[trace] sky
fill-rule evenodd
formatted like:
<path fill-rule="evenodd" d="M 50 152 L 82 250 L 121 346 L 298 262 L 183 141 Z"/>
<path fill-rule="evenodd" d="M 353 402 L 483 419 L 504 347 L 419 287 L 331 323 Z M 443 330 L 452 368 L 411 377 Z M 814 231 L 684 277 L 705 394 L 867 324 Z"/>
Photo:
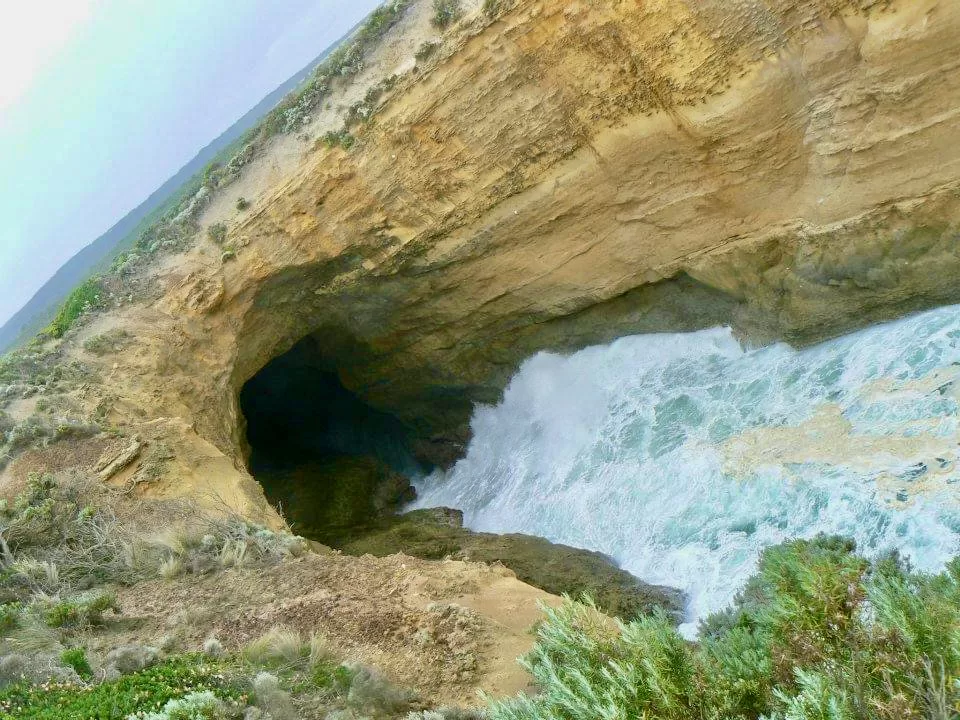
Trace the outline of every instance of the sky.
<path fill-rule="evenodd" d="M 377 5 L 378 0 L 53 0 L 6 3 L 0 28 L 0 325 L 7 321 L 68 259 L 123 217 L 243 114 L 338 39 Z"/>

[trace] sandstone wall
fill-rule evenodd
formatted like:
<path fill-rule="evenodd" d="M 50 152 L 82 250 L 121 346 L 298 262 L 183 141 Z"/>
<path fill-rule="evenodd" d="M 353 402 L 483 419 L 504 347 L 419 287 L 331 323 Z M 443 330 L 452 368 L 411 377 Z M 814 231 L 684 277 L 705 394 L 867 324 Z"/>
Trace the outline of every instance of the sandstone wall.
<path fill-rule="evenodd" d="M 457 49 L 421 75 L 401 81 L 402 90 L 363 130 L 351 151 L 317 149 L 229 234 L 240 246 L 237 259 L 222 265 L 195 253 L 169 275 L 161 308 L 175 329 L 157 364 L 201 434 L 234 456 L 244 441 L 235 400 L 240 388 L 265 362 L 315 332 L 347 387 L 413 426 L 424 440 L 422 456 L 446 462 L 457 453 L 472 403 L 494 401 L 519 362 L 540 348 L 567 349 L 635 332 L 684 330 L 728 322 L 754 342 L 782 339 L 800 344 L 929 305 L 960 301 L 960 4 L 939 0 L 879 2 L 831 0 L 522 0 L 494 24 L 469 28 Z"/>

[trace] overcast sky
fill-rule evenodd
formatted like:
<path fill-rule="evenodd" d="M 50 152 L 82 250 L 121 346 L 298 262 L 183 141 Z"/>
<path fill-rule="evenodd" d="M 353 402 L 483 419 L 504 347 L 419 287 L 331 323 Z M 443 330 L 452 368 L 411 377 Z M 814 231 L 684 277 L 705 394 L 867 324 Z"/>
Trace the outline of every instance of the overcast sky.
<path fill-rule="evenodd" d="M 40 0 L 5 4 L 0 31 L 0 324 L 5 323 L 62 264 L 119 220 L 257 102 L 313 59 L 375 7 L 376 0 Z"/>

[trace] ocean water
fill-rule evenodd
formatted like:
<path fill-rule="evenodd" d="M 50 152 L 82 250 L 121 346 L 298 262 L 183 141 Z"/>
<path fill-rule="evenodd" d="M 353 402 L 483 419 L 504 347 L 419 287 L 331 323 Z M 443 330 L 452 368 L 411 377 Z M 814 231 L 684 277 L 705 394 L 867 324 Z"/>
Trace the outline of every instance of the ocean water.
<path fill-rule="evenodd" d="M 692 635 L 699 619 L 726 606 L 754 571 L 761 549 L 784 540 L 827 532 L 853 536 L 866 556 L 897 548 L 920 569 L 934 571 L 960 550 L 960 468 L 957 464 L 960 381 L 960 305 L 923 313 L 801 350 L 782 345 L 744 350 L 726 327 L 691 333 L 633 336 L 565 356 L 542 352 L 526 361 L 512 379 L 499 405 L 476 407 L 472 421 L 473 437 L 465 457 L 447 472 L 436 472 L 417 481 L 418 507 L 447 506 L 461 508 L 470 529 L 495 532 L 522 532 L 605 553 L 641 580 L 681 588 L 689 597 L 684 633 Z"/>

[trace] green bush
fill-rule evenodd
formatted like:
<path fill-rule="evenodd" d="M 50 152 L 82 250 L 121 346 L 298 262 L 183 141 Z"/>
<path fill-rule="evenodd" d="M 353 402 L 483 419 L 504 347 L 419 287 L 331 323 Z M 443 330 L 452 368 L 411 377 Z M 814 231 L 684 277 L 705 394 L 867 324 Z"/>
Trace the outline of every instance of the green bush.
<path fill-rule="evenodd" d="M 73 325 L 80 316 L 90 310 L 105 307 L 105 292 L 101 278 L 95 277 L 87 280 L 73 291 L 60 308 L 56 316 L 47 328 L 46 333 L 55 338 L 61 338 Z"/>
<path fill-rule="evenodd" d="M 76 672 L 78 676 L 84 680 L 90 680 L 93 676 L 93 671 L 86 656 L 85 650 L 81 647 L 77 647 L 64 650 L 60 656 L 60 661 L 66 666 L 70 667 Z"/>
<path fill-rule="evenodd" d="M 236 209 L 239 211 L 243 211 L 249 208 L 251 203 L 243 197 L 239 197 L 236 203 Z"/>
<path fill-rule="evenodd" d="M 109 610 L 119 612 L 116 598 L 112 593 L 104 592 L 98 592 L 72 599 L 55 602 L 45 609 L 44 618 L 47 625 L 54 628 L 75 627 L 84 627 L 101 624 L 103 613 Z"/>
<path fill-rule="evenodd" d="M 433 12 L 432 23 L 437 27 L 441 29 L 445 29 L 460 19 L 463 13 L 460 0 L 433 0 Z"/>
<path fill-rule="evenodd" d="M 338 132 L 330 131 L 324 134 L 322 140 L 327 147 L 334 147 L 339 146 L 348 151 L 355 143 L 355 139 L 351 133 L 345 129 Z"/>
<path fill-rule="evenodd" d="M 30 588 L 37 583 L 26 574 L 33 565 L 48 565 L 55 569 L 56 582 L 48 591 L 66 596 L 91 582 L 130 582 L 138 574 L 128 561 L 130 544 L 110 513 L 89 506 L 86 488 L 79 484 L 59 485 L 51 475 L 32 474 L 29 479 L 27 487 L 11 506 L 0 506 L 0 530 L 10 556 L 6 561 L 8 570 L 13 576 L 7 587 L 17 601 L 27 602 L 31 599 Z M 104 599 L 89 595 L 80 597 L 86 607 L 76 609 L 91 619 Z M 68 622 L 72 613 L 68 606 L 52 611 L 51 619 L 55 623 Z"/>
<path fill-rule="evenodd" d="M 228 714 L 226 706 L 215 694 L 209 691 L 191 693 L 181 698 L 168 701 L 159 712 L 140 712 L 129 716 L 127 720 L 227 720 Z"/>
<path fill-rule="evenodd" d="M 16 628 L 20 622 L 20 618 L 23 606 L 21 602 L 11 602 L 0 605 L 0 634 L 5 634 Z M 10 581 L 10 573 L 6 573 L 6 577 L 0 575 L 0 582 Z"/>
<path fill-rule="evenodd" d="M 665 616 L 657 615 L 613 626 L 590 605 L 567 601 L 558 609 L 546 609 L 546 620 L 538 630 L 536 647 L 523 661 L 542 691 L 539 695 L 490 704 L 492 720 L 585 720 L 613 718 L 656 718 L 662 720 L 685 720 L 689 718 L 799 720 L 903 720 L 907 718 L 956 718 L 960 702 L 960 559 L 953 561 L 944 573 L 933 576 L 910 572 L 895 556 L 871 563 L 855 555 L 853 542 L 828 536 L 809 541 L 794 541 L 765 551 L 758 572 L 729 610 L 709 618 L 702 626 L 699 644 L 685 642 Z"/>
<path fill-rule="evenodd" d="M 225 700 L 237 700 L 243 696 L 243 685 L 231 678 L 228 666 L 208 660 L 200 655 L 182 655 L 141 671 L 90 687 L 66 685 L 39 686 L 35 687 L 20 685 L 0 692 L 0 720 L 63 720 L 70 718 L 89 720 L 123 720 L 132 714 L 154 712 L 170 701 L 182 698 L 191 694 L 208 691 Z"/>
<path fill-rule="evenodd" d="M 225 242 L 227 234 L 227 228 L 225 224 L 221 223 L 217 223 L 209 226 L 207 231 L 208 237 L 211 241 L 218 245 L 222 245 Z"/>

